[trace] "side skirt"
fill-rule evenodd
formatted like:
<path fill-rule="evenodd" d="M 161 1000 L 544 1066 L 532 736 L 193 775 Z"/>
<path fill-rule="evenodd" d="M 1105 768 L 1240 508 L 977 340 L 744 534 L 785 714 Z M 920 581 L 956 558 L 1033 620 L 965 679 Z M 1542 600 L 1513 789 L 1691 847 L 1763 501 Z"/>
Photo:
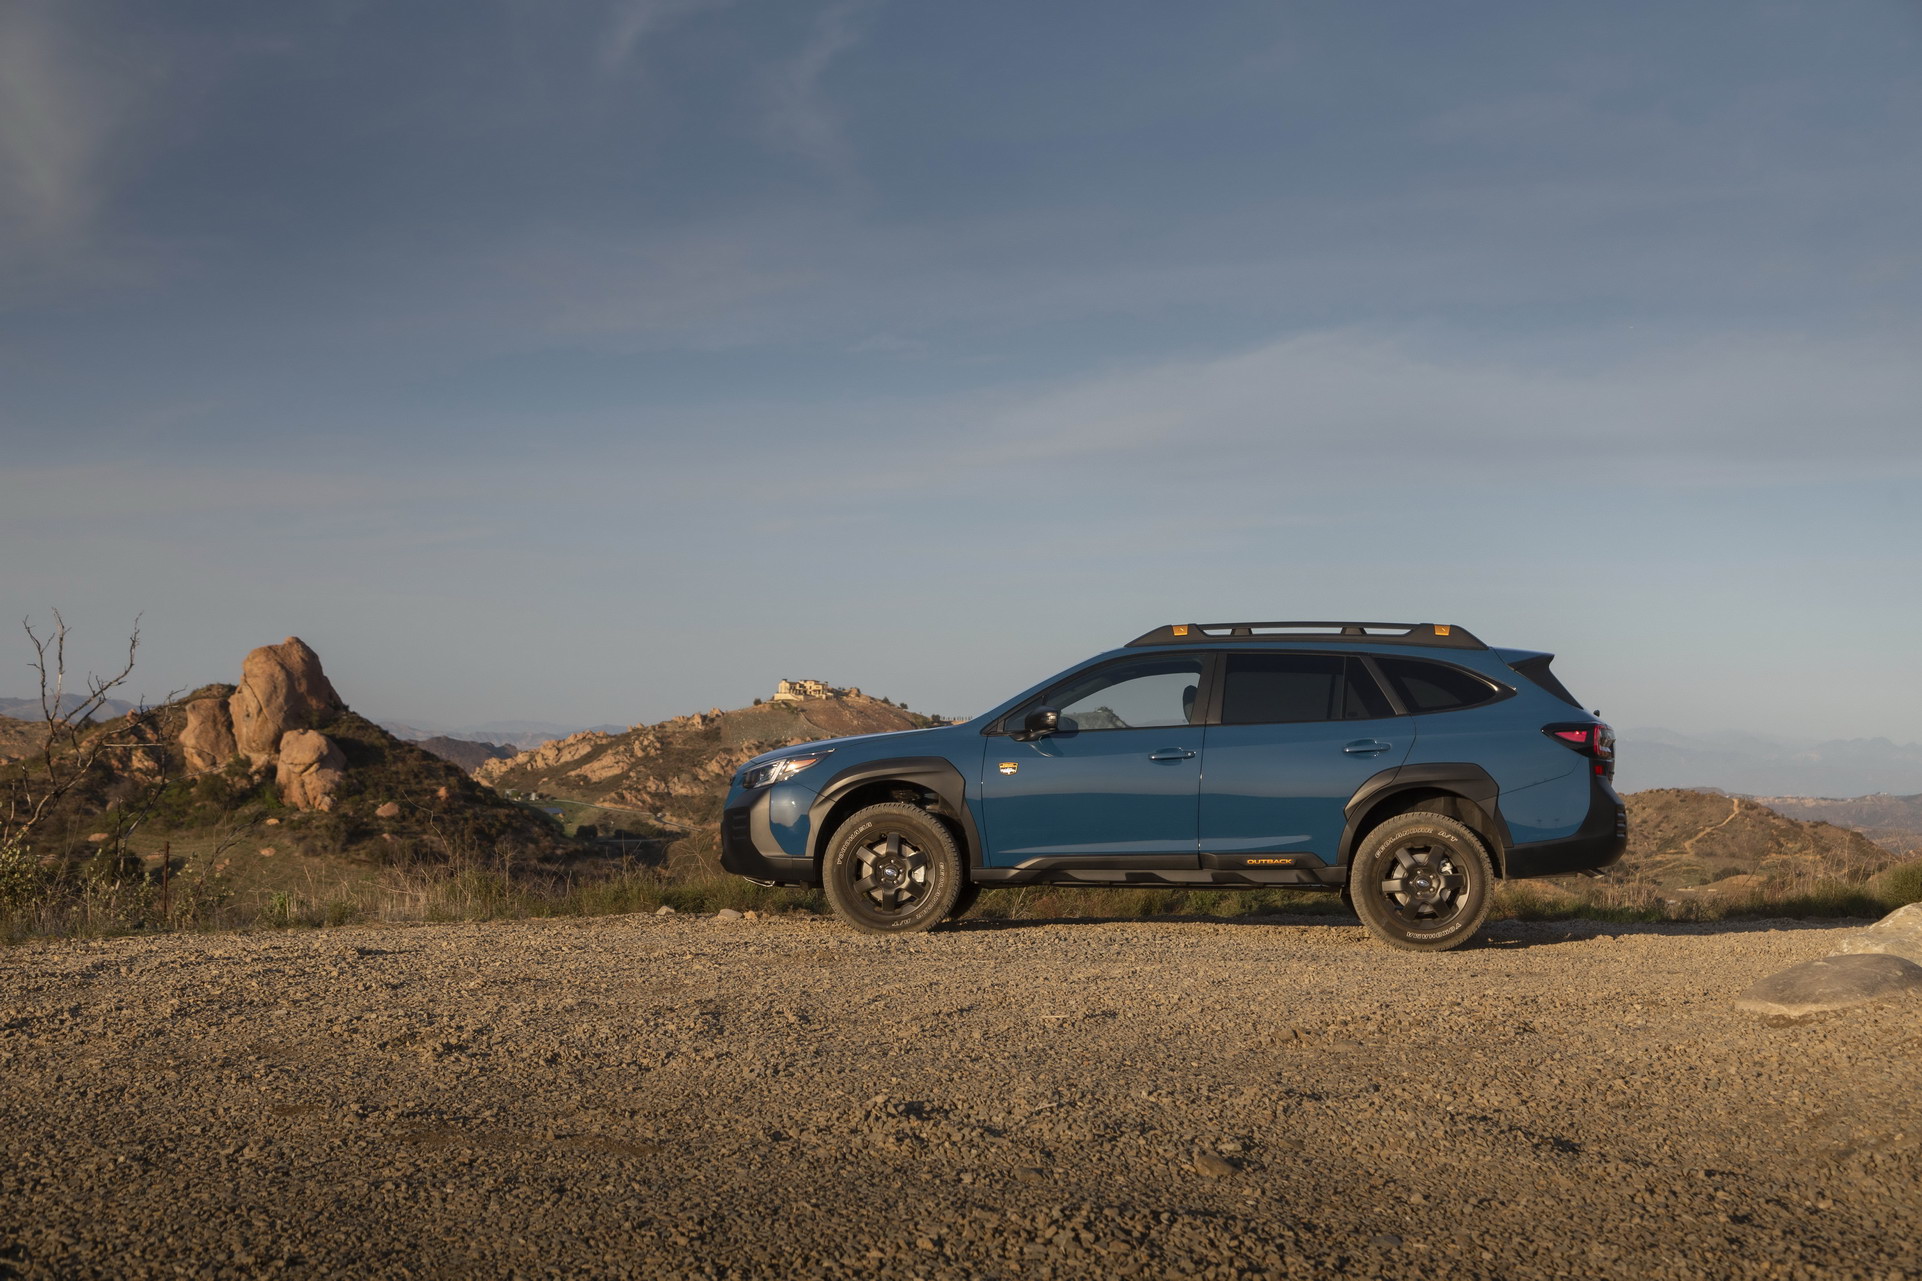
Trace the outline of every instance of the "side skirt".
<path fill-rule="evenodd" d="M 1346 867 L 1324 867 L 1315 855 L 1294 855 L 1292 867 L 1249 866 L 1245 857 L 1202 855 L 1200 866 L 1194 858 L 1174 856 L 1092 857 L 1081 856 L 1038 858 L 1010 867 L 978 867 L 971 869 L 972 880 L 985 886 L 1044 884 L 1097 887 L 1147 888 L 1215 887 L 1226 888 L 1272 887 L 1338 891 L 1345 882 Z"/>

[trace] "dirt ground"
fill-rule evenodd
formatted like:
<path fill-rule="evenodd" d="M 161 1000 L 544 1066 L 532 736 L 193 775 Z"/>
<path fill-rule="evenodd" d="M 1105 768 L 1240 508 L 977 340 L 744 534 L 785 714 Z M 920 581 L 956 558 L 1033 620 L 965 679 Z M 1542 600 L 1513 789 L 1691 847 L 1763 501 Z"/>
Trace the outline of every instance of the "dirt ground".
<path fill-rule="evenodd" d="M 56 943 L 0 953 L 0 1276 L 890 1276 L 1916 1277 L 1922 1263 L 1922 1001 L 1867 1007 L 1804 1025 L 1771 1026 L 1730 1006 L 1754 978 L 1827 952 L 1834 926 L 1776 922 L 1706 926 L 1496 925 L 1475 948 L 1432 957 L 1388 951 L 1342 918 L 984 923 L 898 940 L 861 940 L 828 921 L 624 917 Z"/>

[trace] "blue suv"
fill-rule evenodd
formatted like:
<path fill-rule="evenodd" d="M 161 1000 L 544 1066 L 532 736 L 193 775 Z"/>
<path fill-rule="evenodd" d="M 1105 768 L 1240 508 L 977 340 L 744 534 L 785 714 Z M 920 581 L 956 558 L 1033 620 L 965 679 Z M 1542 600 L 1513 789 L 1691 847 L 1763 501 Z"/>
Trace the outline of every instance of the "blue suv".
<path fill-rule="evenodd" d="M 1282 622 L 1167 625 L 1074 667 L 970 721 L 928 729 L 818 741 L 752 758 L 733 778 L 722 826 L 722 867 L 762 884 L 821 886 L 835 913 L 855 929 L 879 935 L 919 931 L 966 910 L 982 887 L 1038 883 L 1133 887 L 1288 887 L 1341 892 L 1375 935 L 1397 948 L 1441 951 L 1469 940 L 1488 916 L 1495 879 L 1587 872 L 1617 861 L 1627 845 L 1626 811 L 1612 787 L 1614 735 L 1550 673 L 1551 653 L 1491 648 L 1458 626 L 1432 624 Z"/>

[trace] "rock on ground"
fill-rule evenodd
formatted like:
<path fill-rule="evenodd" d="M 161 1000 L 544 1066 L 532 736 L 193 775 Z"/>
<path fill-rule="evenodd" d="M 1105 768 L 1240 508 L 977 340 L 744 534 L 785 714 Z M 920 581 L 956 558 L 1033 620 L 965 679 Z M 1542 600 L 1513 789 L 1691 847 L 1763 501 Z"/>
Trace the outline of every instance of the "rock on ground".
<path fill-rule="evenodd" d="M 1840 929 L 1775 923 L 1692 926 L 1500 924 L 1484 946 L 1436 956 L 1391 952 L 1334 917 L 1207 921 L 977 923 L 905 939 L 860 939 L 827 920 L 773 917 L 741 930 L 649 916 L 169 937 L 21 946 L 0 958 L 0 1271 L 28 1277 L 534 1276 L 927 1278 L 1021 1277 L 1886 1278 L 1922 1275 L 1922 1130 L 1914 1005 L 1881 1003 L 1808 1024 L 1769 1024 L 1732 1008 L 1753 975 L 1825 955 Z"/>
<path fill-rule="evenodd" d="M 1758 981 L 1737 997 L 1737 1007 L 1748 1012 L 1788 1018 L 1801 1018 L 1922 991 L 1922 967 L 1901 957 L 1879 954 L 1833 955 L 1803 962 Z"/>
<path fill-rule="evenodd" d="M 1872 925 L 1842 936 L 1835 950 L 1839 954 L 1889 954 L 1922 964 L 1922 902 L 1900 907 Z"/>

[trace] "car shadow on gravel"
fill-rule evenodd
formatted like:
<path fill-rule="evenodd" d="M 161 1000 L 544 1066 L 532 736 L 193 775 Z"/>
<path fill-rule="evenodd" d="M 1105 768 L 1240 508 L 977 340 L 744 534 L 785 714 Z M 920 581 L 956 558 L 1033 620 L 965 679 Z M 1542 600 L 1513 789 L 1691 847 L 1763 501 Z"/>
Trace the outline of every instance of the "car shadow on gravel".
<path fill-rule="evenodd" d="M 1845 930 L 1865 927 L 1869 920 L 1848 918 L 1796 919 L 1775 918 L 1761 919 L 1749 918 L 1694 922 L 1615 922 L 1583 918 L 1541 921 L 1503 920 L 1487 925 L 1474 945 L 1499 948 L 1529 947 L 1606 938 L 1718 936 L 1816 930 Z"/>
<path fill-rule="evenodd" d="M 1457 950 L 1530 948 L 1606 938 L 1710 936 L 1767 933 L 1789 930 L 1844 930 L 1860 928 L 1870 923 L 1867 919 L 1844 918 L 1800 919 L 1737 919 L 1697 922 L 1615 922 L 1583 918 L 1559 920 L 1499 920 L 1486 925 L 1476 939 Z M 1253 929 L 1316 927 L 1349 930 L 1364 929 L 1356 916 L 1330 913 L 1222 917 L 1197 914 L 1174 914 L 1147 916 L 1062 916 L 1019 918 L 972 918 L 946 924 L 939 931 L 959 933 L 1106 925 L 1209 925 Z"/>

